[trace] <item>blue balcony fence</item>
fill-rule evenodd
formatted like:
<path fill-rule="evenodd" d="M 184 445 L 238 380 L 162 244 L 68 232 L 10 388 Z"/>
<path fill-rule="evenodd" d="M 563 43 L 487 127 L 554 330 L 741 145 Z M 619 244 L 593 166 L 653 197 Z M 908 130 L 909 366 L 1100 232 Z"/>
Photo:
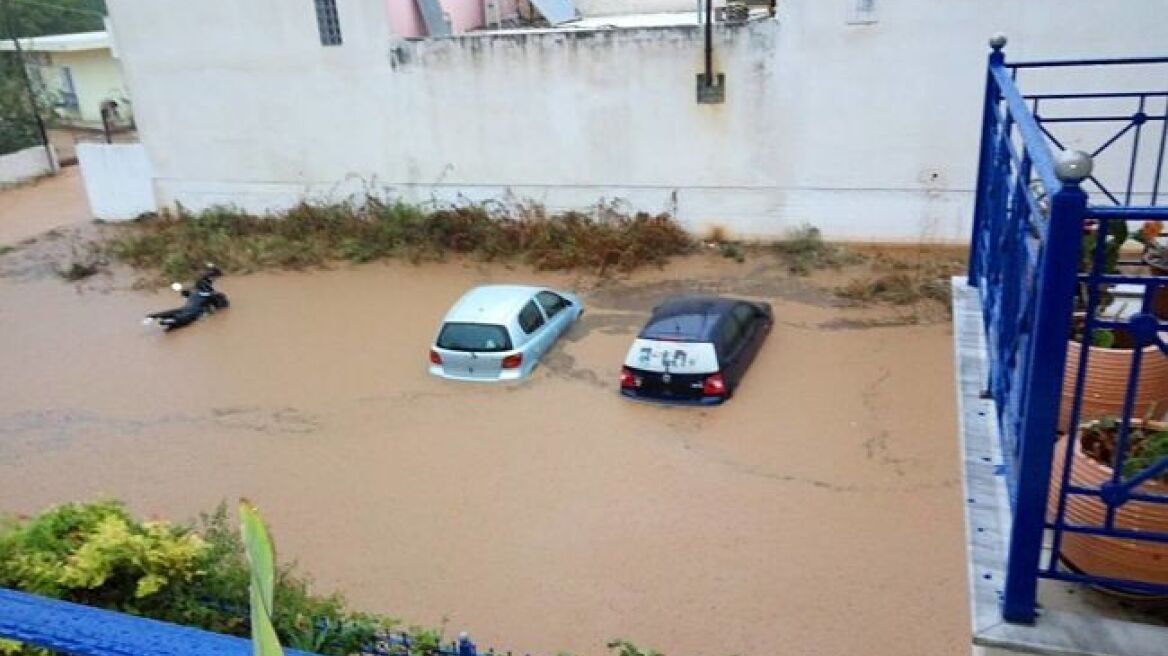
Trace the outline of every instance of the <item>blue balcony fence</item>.
<path fill-rule="evenodd" d="M 249 656 L 253 653 L 251 640 L 48 598 L 0 587 L 0 637 L 71 656 Z M 381 636 L 362 651 L 373 656 L 401 656 L 415 654 L 430 656 L 490 656 L 497 653 L 493 650 L 481 651 L 465 633 L 448 644 L 435 647 L 420 647 L 405 634 L 392 633 Z M 307 652 L 285 649 L 286 656 L 315 656 Z M 241 619 L 247 619 L 246 610 L 239 610 Z"/>
<path fill-rule="evenodd" d="M 1161 419 L 1168 410 L 1168 390 L 1154 389 L 1142 374 L 1163 365 L 1168 355 L 1168 315 L 1159 304 L 1168 300 L 1168 277 L 1143 261 L 1144 247 L 1130 236 L 1161 242 L 1157 221 L 1168 221 L 1168 188 L 1163 184 L 1165 151 L 1168 140 L 1168 88 L 1145 88 L 1140 82 L 1168 82 L 1168 57 L 1010 63 L 1004 54 L 1005 37 L 992 38 L 987 70 L 969 277 L 981 297 L 990 374 L 984 391 L 995 403 L 1012 515 L 1002 613 L 1009 622 L 1034 623 L 1039 580 L 1054 579 L 1111 587 L 1138 594 L 1168 594 L 1168 555 L 1136 576 L 1119 576 L 1096 567 L 1079 567 L 1067 548 L 1091 535 L 1121 549 L 1157 545 L 1168 551 L 1168 533 L 1131 526 L 1130 510 L 1168 509 L 1168 495 L 1157 479 L 1168 477 L 1168 458 L 1161 457 L 1132 471 L 1128 446 L 1143 419 Z M 1092 361 L 1104 351 L 1086 345 L 1106 346 L 1120 336 L 1131 346 L 1125 388 L 1114 392 L 1121 404 L 1101 414 L 1091 378 Z M 1101 482 L 1086 484 L 1071 474 L 1082 443 L 1078 426 L 1100 420 L 1115 438 L 1110 472 Z M 1061 78 L 1075 84 L 1121 82 L 1131 90 L 1045 91 Z M 1026 94 L 1023 90 L 1032 79 L 1044 92 Z M 1071 513 L 1071 508 L 1092 508 L 1092 513 Z"/>

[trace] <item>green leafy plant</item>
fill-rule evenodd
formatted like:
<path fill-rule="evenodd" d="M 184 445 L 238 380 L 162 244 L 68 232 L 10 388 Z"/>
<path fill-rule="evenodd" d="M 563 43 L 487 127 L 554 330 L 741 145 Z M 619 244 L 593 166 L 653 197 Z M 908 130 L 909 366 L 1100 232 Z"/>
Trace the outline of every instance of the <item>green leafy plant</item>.
<path fill-rule="evenodd" d="M 1129 238 L 1129 231 L 1125 221 L 1106 221 L 1107 233 L 1104 239 L 1102 268 L 1098 273 L 1118 273 L 1118 264 L 1122 248 Z M 1094 267 L 1095 254 L 1100 234 L 1098 224 L 1091 224 L 1084 228 L 1080 243 L 1080 271 L 1085 272 L 1092 271 Z"/>
<path fill-rule="evenodd" d="M 252 573 L 241 533 L 231 522 L 225 504 L 190 525 L 138 520 L 118 501 L 58 505 L 32 517 L 8 517 L 0 521 L 0 586 L 238 636 L 250 635 L 248 611 L 251 594 Z M 273 556 L 270 619 L 277 638 L 285 645 L 324 654 L 348 655 L 358 652 L 398 625 L 393 618 L 351 611 L 342 596 L 313 594 L 310 581 L 289 565 L 278 565 Z"/>
<path fill-rule="evenodd" d="M 1147 469 L 1168 456 L 1168 429 L 1162 424 L 1146 420 L 1142 422 L 1134 421 L 1130 424 L 1122 472 L 1123 476 L 1133 476 Z M 1080 444 L 1085 454 L 1104 465 L 1115 468 L 1118 458 L 1118 441 L 1120 426 L 1117 418 L 1108 417 L 1090 423 L 1084 426 L 1080 435 Z M 1168 485 L 1168 471 L 1163 471 L 1154 479 Z"/>
<path fill-rule="evenodd" d="M 774 243 L 771 248 L 775 254 L 787 267 L 789 272 L 794 275 L 805 276 L 815 270 L 839 267 L 860 262 L 864 259 L 861 254 L 824 241 L 819 228 L 805 224 L 788 231 L 784 238 Z"/>
<path fill-rule="evenodd" d="M 247 499 L 241 499 L 238 506 L 241 525 L 241 533 L 250 567 L 250 616 L 254 656 L 283 656 L 283 652 L 273 624 L 275 573 L 275 550 L 266 526 L 256 508 Z M 323 644 L 323 640 L 314 641 L 313 648 L 320 648 Z"/>

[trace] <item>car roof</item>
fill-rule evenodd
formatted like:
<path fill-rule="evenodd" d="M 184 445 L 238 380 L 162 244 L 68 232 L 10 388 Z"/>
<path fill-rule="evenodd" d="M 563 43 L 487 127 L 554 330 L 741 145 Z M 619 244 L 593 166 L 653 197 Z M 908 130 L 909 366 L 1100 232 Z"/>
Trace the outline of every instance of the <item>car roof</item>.
<path fill-rule="evenodd" d="M 452 307 L 444 318 L 444 322 L 458 322 L 508 325 L 518 314 L 523 305 L 536 293 L 546 288 L 523 285 L 486 285 L 473 288 L 464 294 Z"/>
<path fill-rule="evenodd" d="M 679 323 L 678 328 L 683 332 L 679 336 L 690 340 L 713 341 L 716 327 L 720 321 L 741 300 L 709 295 L 689 295 L 671 297 L 654 309 L 651 317 L 646 324 L 645 329 L 673 317 L 701 317 L 700 321 L 687 321 L 684 326 Z"/>

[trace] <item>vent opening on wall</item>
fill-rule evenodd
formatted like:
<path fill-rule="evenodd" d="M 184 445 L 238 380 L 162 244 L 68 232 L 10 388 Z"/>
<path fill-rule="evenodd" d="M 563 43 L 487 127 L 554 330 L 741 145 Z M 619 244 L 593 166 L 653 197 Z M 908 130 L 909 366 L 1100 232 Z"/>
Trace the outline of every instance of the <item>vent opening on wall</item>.
<path fill-rule="evenodd" d="M 877 4 L 877 0 L 847 0 L 848 4 L 848 9 L 847 24 L 870 24 L 878 22 Z"/>
<path fill-rule="evenodd" d="M 335 0 L 315 0 L 315 5 L 321 44 L 325 46 L 334 46 L 343 44 L 337 8 Z"/>

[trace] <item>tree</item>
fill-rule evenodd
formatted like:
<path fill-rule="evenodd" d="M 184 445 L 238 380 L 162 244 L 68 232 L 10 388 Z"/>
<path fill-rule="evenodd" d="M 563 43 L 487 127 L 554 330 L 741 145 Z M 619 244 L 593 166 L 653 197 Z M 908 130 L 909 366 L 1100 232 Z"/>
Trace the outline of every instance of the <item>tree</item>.
<path fill-rule="evenodd" d="M 106 12 L 104 0 L 0 0 L 0 39 L 11 39 L 14 34 L 24 37 L 103 30 L 105 26 L 102 19 Z M 37 121 L 30 104 L 28 89 L 20 67 L 21 63 L 15 52 L 0 52 L 0 155 L 36 145 L 41 143 Z M 48 106 L 40 108 L 42 117 L 50 113 Z M 46 104 L 46 98 L 37 97 L 38 104 Z"/>
<path fill-rule="evenodd" d="M 104 0 L 8 0 L 7 5 L 7 15 L 0 18 L 0 38 L 11 38 L 14 32 L 23 37 L 93 31 L 99 31 L 104 29 L 102 17 L 107 14 Z"/>

